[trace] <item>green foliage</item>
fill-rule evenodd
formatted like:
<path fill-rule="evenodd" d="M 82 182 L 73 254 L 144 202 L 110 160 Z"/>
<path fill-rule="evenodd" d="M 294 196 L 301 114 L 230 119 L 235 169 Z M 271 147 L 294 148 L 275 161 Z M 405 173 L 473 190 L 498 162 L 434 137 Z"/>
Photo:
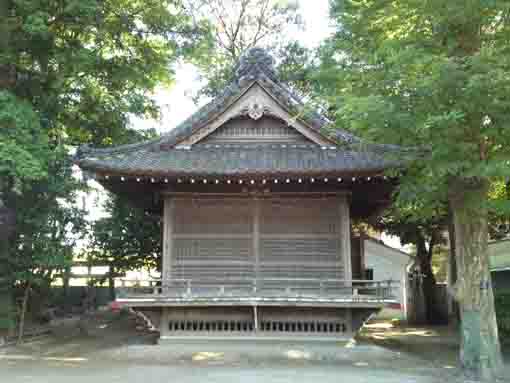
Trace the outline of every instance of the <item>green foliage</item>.
<path fill-rule="evenodd" d="M 78 193 L 84 187 L 73 177 L 71 158 L 66 154 L 64 149 L 57 148 L 53 151 L 51 160 L 48 170 L 49 176 L 42 179 L 23 183 L 19 193 L 12 194 L 8 200 L 9 205 L 16 207 L 17 215 L 17 223 L 15 233 L 9 244 L 11 257 L 7 261 L 11 276 L 15 280 L 25 284 L 29 283 L 35 288 L 39 286 L 46 287 L 55 279 L 55 274 L 61 271 L 72 262 L 74 249 L 78 242 L 84 235 L 86 228 L 83 211 L 76 204 Z"/>
<path fill-rule="evenodd" d="M 495 290 L 495 303 L 500 341 L 505 344 L 510 344 L 510 291 L 506 290 Z"/>
<path fill-rule="evenodd" d="M 108 217 L 100 219 L 92 225 L 92 240 L 93 250 L 90 254 L 93 260 L 112 267 L 115 273 L 123 273 L 127 271 L 144 269 L 149 271 L 161 270 L 162 251 L 161 238 L 162 229 L 159 217 L 150 214 L 142 208 L 133 207 L 131 202 L 126 200 L 119 196 L 112 196 L 106 201 L 105 208 Z"/>
<path fill-rule="evenodd" d="M 260 0 L 221 0 L 203 1 L 190 1 L 192 12 L 196 18 L 210 23 L 212 28 L 212 39 L 208 49 L 204 49 L 203 54 L 196 55 L 193 62 L 198 68 L 205 85 L 195 96 L 197 100 L 203 97 L 215 97 L 221 92 L 231 79 L 240 56 L 247 50 L 254 47 L 260 47 L 265 49 L 277 59 L 276 66 L 280 78 L 302 94 L 308 94 L 313 86 L 309 75 L 314 67 L 314 55 L 312 51 L 304 47 L 290 35 L 286 31 L 289 25 L 296 25 L 299 29 L 303 27 L 298 4 L 294 1 Z"/>
<path fill-rule="evenodd" d="M 130 114 L 153 117 L 159 113 L 157 107 L 150 95 L 157 85 L 172 84 L 171 64 L 182 55 L 190 55 L 204 43 L 207 30 L 204 25 L 195 24 L 178 0 L 152 0 L 148 1 L 132 0 L 88 0 L 64 2 L 53 0 L 10 1 L 2 26 L 8 37 L 0 54 L 0 64 L 6 73 L 13 74 L 7 82 L 13 93 L 29 101 L 37 112 L 49 122 L 48 128 L 56 132 L 65 132 L 69 141 L 75 144 L 87 142 L 97 145 L 110 145 L 124 134 Z"/>
<path fill-rule="evenodd" d="M 12 298 L 10 286 L 8 281 L 2 278 L 0 281 L 0 330 L 8 330 L 14 327 L 15 321 L 14 308 L 12 302 Z"/>
<path fill-rule="evenodd" d="M 0 177 L 4 182 L 0 181 L 0 192 L 20 186 L 18 180 L 34 180 L 45 176 L 49 149 L 47 135 L 41 130 L 38 117 L 29 103 L 18 98 L 8 91 L 0 90 Z"/>
<path fill-rule="evenodd" d="M 510 129 L 507 116 L 510 109 L 510 95 L 507 90 L 510 85 L 510 66 L 508 37 L 510 36 L 509 10 L 507 1 L 486 2 L 457 0 L 451 1 L 438 0 L 397 2 L 370 0 L 362 1 L 332 1 L 332 16 L 337 26 L 337 34 L 322 48 L 324 66 L 319 78 L 329 95 L 330 104 L 335 105 L 337 126 L 349 129 L 376 141 L 424 148 L 412 160 L 400 188 L 400 198 L 412 201 L 419 195 L 427 200 L 427 206 L 436 206 L 446 200 L 450 183 L 454 178 L 472 179 L 477 177 L 488 178 L 507 176 L 509 171 L 506 161 L 509 157 Z"/>

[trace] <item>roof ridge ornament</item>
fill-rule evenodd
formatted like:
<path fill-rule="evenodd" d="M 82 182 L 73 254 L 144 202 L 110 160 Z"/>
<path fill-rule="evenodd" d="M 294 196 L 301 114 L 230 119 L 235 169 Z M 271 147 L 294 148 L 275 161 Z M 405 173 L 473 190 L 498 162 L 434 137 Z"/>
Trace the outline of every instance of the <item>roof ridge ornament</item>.
<path fill-rule="evenodd" d="M 261 71 L 273 79 L 276 79 L 275 60 L 265 49 L 259 47 L 255 47 L 247 50 L 242 54 L 235 70 L 235 75 L 239 82 L 247 82 L 255 79 Z"/>

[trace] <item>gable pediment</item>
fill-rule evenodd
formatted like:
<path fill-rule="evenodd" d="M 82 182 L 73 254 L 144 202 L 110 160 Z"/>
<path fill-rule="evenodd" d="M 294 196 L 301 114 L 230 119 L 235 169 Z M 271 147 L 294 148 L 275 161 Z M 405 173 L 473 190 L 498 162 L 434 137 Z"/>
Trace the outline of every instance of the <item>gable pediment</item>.
<path fill-rule="evenodd" d="M 256 119 L 253 119 L 247 116 L 241 116 L 228 121 L 223 125 L 200 141 L 196 144 L 218 144 L 241 143 L 258 143 L 303 144 L 313 144 L 315 143 L 282 120 L 271 116 L 266 115 Z"/>
<path fill-rule="evenodd" d="M 296 116 L 294 116 L 283 106 L 258 82 L 254 83 L 218 116 L 205 124 L 190 136 L 178 143 L 175 148 L 188 149 L 199 143 L 237 142 L 262 143 L 308 143 L 323 146 L 331 145 L 330 141 L 308 126 Z"/>

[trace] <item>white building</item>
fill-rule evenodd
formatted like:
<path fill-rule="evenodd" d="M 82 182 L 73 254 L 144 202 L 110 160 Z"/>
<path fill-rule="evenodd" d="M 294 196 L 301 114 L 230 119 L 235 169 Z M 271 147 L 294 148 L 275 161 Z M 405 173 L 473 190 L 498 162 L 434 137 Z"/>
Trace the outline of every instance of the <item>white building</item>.
<path fill-rule="evenodd" d="M 413 258 L 408 254 L 398 249 L 389 246 L 378 240 L 365 237 L 363 240 L 364 266 L 366 279 L 370 278 L 376 281 L 392 280 L 401 282 L 395 285 L 394 290 L 394 295 L 400 304 L 400 308 L 405 316 L 407 309 L 407 297 L 406 290 L 407 280 L 407 272 L 408 268 L 413 262 Z"/>

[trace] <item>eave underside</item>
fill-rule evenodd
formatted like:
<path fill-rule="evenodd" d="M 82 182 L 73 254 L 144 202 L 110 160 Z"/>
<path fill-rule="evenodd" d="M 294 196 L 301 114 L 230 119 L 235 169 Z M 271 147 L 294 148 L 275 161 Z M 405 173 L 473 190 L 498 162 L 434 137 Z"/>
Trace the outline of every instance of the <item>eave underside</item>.
<path fill-rule="evenodd" d="M 143 178 L 123 177 L 116 176 L 102 177 L 97 179 L 106 189 L 127 199 L 134 205 L 146 209 L 154 214 L 161 215 L 162 209 L 162 200 L 165 195 L 172 194 L 194 198 L 218 197 L 227 198 L 260 198 L 276 196 L 280 198 L 286 198 L 327 196 L 333 194 L 347 194 L 350 202 L 351 215 L 353 219 L 366 219 L 379 213 L 390 204 L 392 193 L 396 186 L 397 181 L 381 175 L 371 176 L 333 177 L 271 178 L 229 177 L 215 179 L 201 177 L 180 179 L 180 184 L 177 179 Z"/>

